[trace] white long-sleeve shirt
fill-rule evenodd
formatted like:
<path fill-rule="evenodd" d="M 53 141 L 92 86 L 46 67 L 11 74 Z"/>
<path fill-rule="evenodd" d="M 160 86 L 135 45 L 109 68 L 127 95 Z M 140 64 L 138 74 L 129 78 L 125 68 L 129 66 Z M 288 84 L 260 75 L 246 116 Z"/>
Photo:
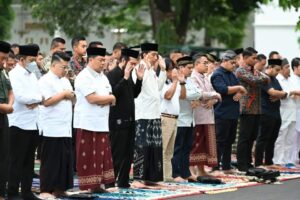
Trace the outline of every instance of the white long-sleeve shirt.
<path fill-rule="evenodd" d="M 287 98 L 279 100 L 281 101 L 280 110 L 281 117 L 283 121 L 296 121 L 296 101 L 294 96 L 288 96 Z M 278 74 L 276 77 L 280 84 L 284 92 L 289 92 L 296 89 L 297 88 L 297 84 L 295 83 L 294 85 L 293 81 L 294 82 L 292 78 L 290 78 L 286 79 L 282 74 Z M 298 90 L 300 90 L 300 85 L 298 85 Z"/>
<path fill-rule="evenodd" d="M 158 77 L 157 77 L 156 73 L 153 68 L 145 68 L 141 91 L 139 95 L 135 100 L 135 118 L 136 120 L 143 119 L 159 119 L 161 114 L 160 109 L 160 91 L 161 91 L 166 80 L 166 72 L 164 71 L 160 71 L 160 73 Z M 141 61 L 141 65 L 142 63 L 144 61 Z M 146 64 L 143 65 L 146 66 Z"/>
<path fill-rule="evenodd" d="M 21 129 L 26 130 L 37 130 L 38 114 L 38 107 L 32 109 L 28 109 L 25 105 L 42 102 L 42 96 L 39 91 L 38 85 L 38 81 L 34 73 L 31 73 L 23 67 L 17 63 L 16 67 L 9 72 L 9 75 L 13 91 L 15 99 L 14 100 L 13 109 L 14 109 L 13 113 L 8 115 L 9 122 L 9 126 L 15 126 Z"/>
<path fill-rule="evenodd" d="M 189 77 L 186 81 L 186 99 L 182 100 L 180 100 L 180 113 L 178 118 L 177 125 L 179 127 L 190 127 L 193 123 L 193 110 L 191 105 L 191 101 L 194 100 L 199 100 L 201 96 L 200 90 L 197 87 L 193 80 Z"/>
<path fill-rule="evenodd" d="M 299 97 L 297 97 L 295 98 L 296 108 L 296 127 L 297 131 L 300 131 L 300 101 Z M 293 74 L 292 74 L 290 78 L 289 78 L 291 82 L 291 83 L 294 87 L 294 89 L 299 90 L 300 90 L 300 77 Z"/>

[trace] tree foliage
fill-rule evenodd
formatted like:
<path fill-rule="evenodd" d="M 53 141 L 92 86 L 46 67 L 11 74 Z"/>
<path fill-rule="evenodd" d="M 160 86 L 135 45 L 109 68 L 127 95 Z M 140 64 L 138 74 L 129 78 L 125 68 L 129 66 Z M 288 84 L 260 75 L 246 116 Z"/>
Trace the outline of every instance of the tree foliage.
<path fill-rule="evenodd" d="M 94 30 L 98 35 L 102 34 L 104 29 L 119 28 L 126 28 L 132 45 L 143 40 L 149 40 L 149 36 L 153 40 L 161 44 L 170 45 L 178 44 L 193 43 L 194 41 L 187 41 L 187 33 L 191 30 L 197 31 L 204 30 L 205 34 L 204 46 L 211 46 L 212 41 L 215 40 L 226 45 L 228 47 L 238 47 L 241 43 L 244 36 L 244 31 L 249 13 L 259 6 L 262 3 L 267 3 L 271 0 L 202 0 L 100 0 L 84 0 L 86 1 L 75 0 L 71 1 L 67 0 L 22 0 L 24 4 L 31 8 L 33 16 L 41 20 L 46 26 L 49 32 L 53 34 L 55 30 L 60 29 L 69 36 L 80 35 L 86 35 Z M 285 9 L 292 6 L 299 7 L 299 1 L 293 0 L 280 0 L 280 5 Z M 144 21 L 150 17 L 152 22 Z M 96 26 L 96 30 L 91 28 Z"/>
<path fill-rule="evenodd" d="M 14 13 L 11 7 L 11 0 L 0 0 L 0 39 L 2 40 L 7 39 L 10 37 L 10 33 L 12 22 L 14 18 Z"/>

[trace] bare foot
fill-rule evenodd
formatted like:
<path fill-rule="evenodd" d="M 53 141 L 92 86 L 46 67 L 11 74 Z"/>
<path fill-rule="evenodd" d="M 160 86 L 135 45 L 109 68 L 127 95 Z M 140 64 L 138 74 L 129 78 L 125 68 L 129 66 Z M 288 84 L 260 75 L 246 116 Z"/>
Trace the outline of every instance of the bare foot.
<path fill-rule="evenodd" d="M 45 193 L 47 192 L 43 193 L 40 193 L 39 198 L 44 199 L 55 199 L 56 197 L 50 193 Z"/>
<path fill-rule="evenodd" d="M 201 176 L 207 176 L 211 177 L 212 175 L 206 172 L 202 172 L 198 175 Z"/>
<path fill-rule="evenodd" d="M 105 189 L 109 192 L 115 192 L 119 191 L 119 188 L 117 187 L 112 187 Z"/>
<path fill-rule="evenodd" d="M 176 177 L 175 179 L 174 177 L 174 182 L 186 182 L 186 180 L 181 177 Z"/>
<path fill-rule="evenodd" d="M 132 188 L 141 188 L 139 189 L 147 188 L 147 186 L 142 182 L 138 181 L 134 181 L 131 185 Z"/>

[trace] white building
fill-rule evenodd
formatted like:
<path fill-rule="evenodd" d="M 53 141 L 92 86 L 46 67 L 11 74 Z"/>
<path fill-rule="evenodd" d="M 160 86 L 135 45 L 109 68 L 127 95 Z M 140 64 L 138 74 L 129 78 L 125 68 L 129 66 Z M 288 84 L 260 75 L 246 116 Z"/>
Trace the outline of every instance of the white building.
<path fill-rule="evenodd" d="M 270 4 L 261 6 L 261 9 L 257 10 L 255 14 L 254 29 L 254 43 L 255 49 L 264 54 L 268 57 L 269 53 L 274 50 L 279 52 L 283 57 L 287 58 L 290 62 L 293 57 L 300 57 L 300 46 L 298 41 L 300 34 L 300 32 L 296 32 L 296 25 L 299 19 L 299 12 L 291 10 L 283 11 L 283 9 L 278 6 L 278 1 L 272 1 Z"/>

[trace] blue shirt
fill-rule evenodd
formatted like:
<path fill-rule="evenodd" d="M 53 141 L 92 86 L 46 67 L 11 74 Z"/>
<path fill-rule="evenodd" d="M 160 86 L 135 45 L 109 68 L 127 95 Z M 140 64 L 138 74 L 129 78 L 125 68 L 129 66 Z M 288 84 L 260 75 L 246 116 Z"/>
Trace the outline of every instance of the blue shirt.
<path fill-rule="evenodd" d="M 238 119 L 239 115 L 239 110 L 240 106 L 239 102 L 233 100 L 233 96 L 236 94 L 228 94 L 228 86 L 234 86 L 239 85 L 239 82 L 236 76 L 232 72 L 228 71 L 221 66 L 219 68 L 215 70 L 211 78 L 211 81 L 212 85 L 216 92 L 220 93 L 222 98 L 222 101 L 216 104 L 214 109 L 215 113 L 215 119 Z"/>
<path fill-rule="evenodd" d="M 279 90 L 282 91 L 282 89 L 279 82 L 278 81 L 275 77 L 270 77 L 270 83 L 262 86 L 261 88 L 262 94 L 262 99 L 261 97 L 262 103 L 262 114 L 263 114 L 276 118 L 281 118 L 280 111 L 280 100 L 273 102 L 270 100 L 270 96 L 267 92 L 269 89 L 274 88 L 275 90 Z"/>

